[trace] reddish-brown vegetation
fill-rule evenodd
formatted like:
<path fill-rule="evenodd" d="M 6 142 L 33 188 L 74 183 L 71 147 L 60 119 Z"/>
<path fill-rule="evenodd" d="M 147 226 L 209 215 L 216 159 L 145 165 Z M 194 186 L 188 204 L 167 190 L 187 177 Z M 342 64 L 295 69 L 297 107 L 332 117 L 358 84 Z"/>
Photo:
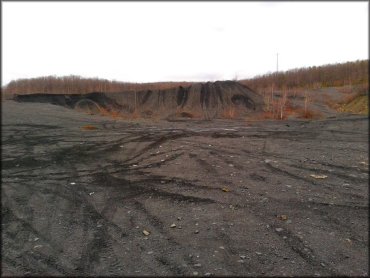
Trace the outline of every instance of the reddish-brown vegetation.
<path fill-rule="evenodd" d="M 36 93 L 75 94 L 82 94 L 94 92 L 104 92 L 106 93 L 113 92 L 134 91 L 166 89 L 174 88 L 180 86 L 190 86 L 193 82 L 168 82 L 146 83 L 135 83 L 112 81 L 104 79 L 94 78 L 85 78 L 78 76 L 71 75 L 62 77 L 51 76 L 25 79 L 14 80 L 2 88 L 2 94 L 32 94 Z"/>
<path fill-rule="evenodd" d="M 81 128 L 84 130 L 95 130 L 98 128 L 92 125 L 86 125 Z"/>
<path fill-rule="evenodd" d="M 240 83 L 245 84 L 252 88 L 254 90 L 261 93 L 270 91 L 273 83 L 274 86 L 274 90 L 280 90 L 285 87 L 289 89 L 296 88 L 315 89 L 323 87 L 337 87 L 347 85 L 352 85 L 365 84 L 368 89 L 368 60 L 357 61 L 338 64 L 331 64 L 322 66 L 296 69 L 282 72 L 266 74 L 249 79 L 239 81 Z"/>

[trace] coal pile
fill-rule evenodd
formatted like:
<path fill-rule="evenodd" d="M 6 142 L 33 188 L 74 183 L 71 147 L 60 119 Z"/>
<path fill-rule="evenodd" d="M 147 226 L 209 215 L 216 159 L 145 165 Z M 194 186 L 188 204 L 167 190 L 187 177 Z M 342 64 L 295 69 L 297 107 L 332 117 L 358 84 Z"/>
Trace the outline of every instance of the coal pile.
<path fill-rule="evenodd" d="M 263 107 L 263 98 L 248 87 L 237 82 L 231 81 L 216 81 L 218 82 L 196 83 L 189 87 L 178 87 L 173 89 L 161 90 L 150 90 L 135 92 L 105 93 L 97 92 L 85 94 L 36 94 L 18 95 L 14 96 L 14 100 L 21 102 L 31 102 L 48 103 L 62 106 L 83 112 L 93 114 L 112 114 L 125 117 L 169 119 L 189 118 L 202 119 L 227 118 L 239 118 L 247 116 L 254 113 L 262 111 Z"/>

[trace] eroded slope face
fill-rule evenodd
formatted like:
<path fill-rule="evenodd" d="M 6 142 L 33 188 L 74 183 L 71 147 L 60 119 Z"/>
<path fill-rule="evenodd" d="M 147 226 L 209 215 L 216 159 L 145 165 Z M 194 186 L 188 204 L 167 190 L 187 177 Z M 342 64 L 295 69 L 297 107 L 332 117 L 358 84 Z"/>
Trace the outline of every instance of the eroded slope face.
<path fill-rule="evenodd" d="M 189 87 L 178 87 L 174 89 L 133 92 L 111 93 L 97 93 L 66 95 L 62 94 L 43 94 L 21 95 L 15 96 L 15 100 L 29 102 L 44 102 L 59 105 L 93 114 L 102 113 L 108 113 L 124 116 L 135 115 L 136 117 L 151 118 L 198 118 L 202 119 L 223 118 L 239 118 L 255 112 L 262 111 L 263 105 L 263 101 L 262 97 L 247 87 L 236 82 L 230 81 L 218 81 L 213 83 L 209 82 L 200 84 L 195 84 Z"/>

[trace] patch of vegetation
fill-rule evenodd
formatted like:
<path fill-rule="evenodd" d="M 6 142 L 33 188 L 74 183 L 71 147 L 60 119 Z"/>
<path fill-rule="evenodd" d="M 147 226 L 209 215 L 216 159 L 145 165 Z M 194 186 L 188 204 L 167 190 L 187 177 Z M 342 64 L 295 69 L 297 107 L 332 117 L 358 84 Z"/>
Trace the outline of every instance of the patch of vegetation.
<path fill-rule="evenodd" d="M 364 94 L 366 95 L 358 95 L 348 102 L 341 105 L 340 106 L 338 110 L 341 112 L 347 113 L 360 114 L 368 115 L 369 113 L 369 98 L 368 94 Z"/>

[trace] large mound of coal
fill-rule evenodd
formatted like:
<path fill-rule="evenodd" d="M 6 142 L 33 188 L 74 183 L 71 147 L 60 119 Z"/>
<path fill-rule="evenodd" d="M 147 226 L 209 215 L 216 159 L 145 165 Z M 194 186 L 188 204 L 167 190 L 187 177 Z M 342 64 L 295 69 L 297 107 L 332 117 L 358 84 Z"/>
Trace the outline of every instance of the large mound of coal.
<path fill-rule="evenodd" d="M 188 87 L 178 87 L 173 89 L 161 90 L 151 90 L 136 92 L 106 93 L 72 94 L 45 94 L 17 95 L 13 98 L 17 101 L 50 103 L 63 106 L 92 114 L 98 114 L 105 113 L 123 116 L 129 116 L 164 119 L 185 118 L 210 119 L 219 118 L 237 118 L 244 117 L 252 113 L 262 111 L 263 107 L 263 101 L 262 97 L 244 85 L 233 81 L 218 81 L 216 82 L 198 83 Z"/>

